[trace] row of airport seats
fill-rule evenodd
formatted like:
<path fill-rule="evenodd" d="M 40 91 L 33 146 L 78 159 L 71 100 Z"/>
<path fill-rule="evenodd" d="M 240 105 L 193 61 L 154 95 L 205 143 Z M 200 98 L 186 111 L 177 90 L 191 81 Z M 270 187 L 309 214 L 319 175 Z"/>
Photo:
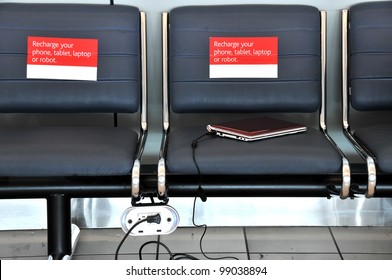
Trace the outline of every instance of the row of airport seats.
<path fill-rule="evenodd" d="M 392 127 L 390 117 L 392 103 L 392 1 L 357 4 L 342 12 L 342 79 L 343 131 L 364 160 L 354 167 L 328 133 L 326 119 L 326 13 L 314 7 L 301 5 L 253 5 L 183 6 L 162 14 L 163 129 L 159 160 L 152 170 L 144 166 L 142 158 L 148 130 L 147 114 L 146 53 L 146 14 L 135 7 L 123 5 L 0 3 L 0 31 L 2 39 L 0 43 L 0 112 L 6 114 L 60 114 L 73 116 L 77 113 L 94 113 L 113 114 L 113 124 L 37 126 L 16 126 L 2 124 L 0 132 L 0 198 L 47 198 L 48 254 L 52 259 L 60 259 L 72 254 L 70 199 L 80 197 L 131 197 L 135 206 L 146 197 L 158 197 L 161 204 L 166 204 L 169 197 L 188 196 L 246 197 L 253 196 L 329 197 L 336 195 L 343 199 L 363 194 L 367 197 L 387 197 L 392 195 Z M 39 77 L 29 78 L 27 62 L 32 50 L 28 42 L 29 36 L 43 45 L 39 38 L 60 38 L 98 39 L 97 80 L 88 80 Z M 211 38 L 278 38 L 277 77 L 211 76 Z M 307 126 L 307 132 L 250 143 L 221 138 L 206 132 L 206 125 L 212 122 L 253 117 L 261 115 L 296 121 Z M 117 120 L 118 113 L 132 115 L 132 127 L 122 127 Z M 388 114 L 383 123 L 372 123 L 373 112 Z M 353 118 L 366 113 L 366 126 Z"/>

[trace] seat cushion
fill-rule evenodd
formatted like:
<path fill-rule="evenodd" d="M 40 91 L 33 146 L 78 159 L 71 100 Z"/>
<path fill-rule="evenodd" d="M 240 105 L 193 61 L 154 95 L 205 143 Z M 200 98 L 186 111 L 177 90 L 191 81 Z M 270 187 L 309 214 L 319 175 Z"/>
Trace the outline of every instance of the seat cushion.
<path fill-rule="evenodd" d="M 341 157 L 320 131 L 309 128 L 306 132 L 297 134 L 273 138 L 252 142 L 244 142 L 226 138 L 222 138 L 214 135 L 207 136 L 198 143 L 195 153 L 197 162 L 200 168 L 201 174 L 314 174 L 335 173 L 340 172 L 342 161 Z M 167 156 L 167 168 L 169 173 L 182 173 L 197 174 L 197 170 L 192 158 L 192 140 L 206 133 L 206 127 L 187 127 L 174 129 L 169 134 Z"/>
<path fill-rule="evenodd" d="M 373 153 L 376 158 L 379 169 L 384 172 L 388 173 L 392 173 L 392 124 L 382 124 L 363 128 L 355 131 L 354 135 Z"/>
<path fill-rule="evenodd" d="M 22 127 L 16 128 L 0 128 L 0 176 L 12 177 L 60 176 L 91 176 L 122 175 L 129 174 L 133 166 L 134 156 L 137 146 L 138 136 L 136 132 L 124 128 L 106 127 Z"/>

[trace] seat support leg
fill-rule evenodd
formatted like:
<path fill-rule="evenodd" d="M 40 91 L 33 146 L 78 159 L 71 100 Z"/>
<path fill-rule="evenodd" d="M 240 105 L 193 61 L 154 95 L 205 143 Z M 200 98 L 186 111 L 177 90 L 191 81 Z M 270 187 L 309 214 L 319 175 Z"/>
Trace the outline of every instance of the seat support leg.
<path fill-rule="evenodd" d="M 72 254 L 71 212 L 70 202 L 70 198 L 64 195 L 60 194 L 55 194 L 47 197 L 47 226 L 48 230 L 47 234 L 48 244 L 48 253 L 49 259 L 58 260 L 65 259 L 69 258 Z"/>

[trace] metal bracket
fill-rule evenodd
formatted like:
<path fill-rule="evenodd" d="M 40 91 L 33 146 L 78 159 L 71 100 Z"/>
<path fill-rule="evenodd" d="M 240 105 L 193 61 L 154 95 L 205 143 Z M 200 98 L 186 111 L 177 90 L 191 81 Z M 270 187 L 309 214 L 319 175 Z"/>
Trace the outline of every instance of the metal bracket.
<path fill-rule="evenodd" d="M 342 185 L 340 194 L 340 198 L 342 199 L 346 199 L 350 194 L 351 181 L 351 177 L 350 166 L 348 160 L 345 158 L 343 158 L 342 161 Z"/>
<path fill-rule="evenodd" d="M 131 187 L 132 197 L 136 199 L 139 198 L 140 194 L 140 169 L 141 165 L 139 160 L 137 159 L 136 158 L 132 171 L 132 185 Z"/>
<path fill-rule="evenodd" d="M 370 198 L 374 196 L 376 189 L 376 166 L 373 158 L 371 157 L 367 157 L 366 162 L 367 162 L 368 176 L 368 186 L 365 195 L 366 198 Z"/>
<path fill-rule="evenodd" d="M 166 173 L 165 160 L 162 158 L 161 158 L 158 163 L 158 183 L 157 181 L 158 187 L 158 193 L 159 197 L 166 197 L 167 193 L 166 188 Z"/>

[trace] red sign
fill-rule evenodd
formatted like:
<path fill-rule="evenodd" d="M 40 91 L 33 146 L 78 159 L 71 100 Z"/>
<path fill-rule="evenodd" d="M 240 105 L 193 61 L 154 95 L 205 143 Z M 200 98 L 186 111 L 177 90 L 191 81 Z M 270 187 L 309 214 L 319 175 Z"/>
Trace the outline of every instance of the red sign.
<path fill-rule="evenodd" d="M 209 57 L 210 63 L 210 77 L 254 77 L 265 78 L 277 77 L 278 53 L 278 37 L 210 37 L 210 53 Z M 242 67 L 230 68 L 230 72 L 226 70 L 229 68 L 213 67 L 220 65 L 249 65 L 249 67 Z M 214 71 L 218 69 L 223 69 L 224 75 L 220 75 L 221 70 Z M 256 69 L 265 69 L 255 74 Z M 259 65 L 261 67 L 255 67 L 255 65 Z M 272 69 L 270 74 L 268 69 Z M 238 72 L 234 70 L 238 68 Z"/>
<path fill-rule="evenodd" d="M 90 80 L 93 73 L 95 70 L 95 81 L 98 61 L 98 40 L 96 39 L 65 38 L 45 37 L 38 37 L 28 36 L 28 48 L 27 63 L 28 67 L 27 76 L 29 78 L 67 79 Z M 44 66 L 53 67 L 57 66 L 78 67 L 87 67 L 85 68 L 51 68 L 33 67 L 36 66 Z M 84 72 L 88 72 L 88 76 L 83 75 Z M 71 73 L 75 70 L 74 74 Z"/>

